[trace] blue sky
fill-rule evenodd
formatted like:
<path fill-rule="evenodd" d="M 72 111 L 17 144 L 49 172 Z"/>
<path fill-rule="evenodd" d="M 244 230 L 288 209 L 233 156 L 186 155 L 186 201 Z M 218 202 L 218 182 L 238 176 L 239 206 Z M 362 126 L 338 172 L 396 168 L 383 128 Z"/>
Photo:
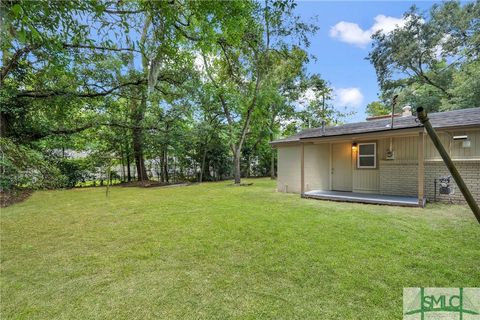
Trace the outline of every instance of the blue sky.
<path fill-rule="evenodd" d="M 341 110 L 345 105 L 350 112 L 355 110 L 356 114 L 346 119 L 346 122 L 353 122 L 362 121 L 366 118 L 365 108 L 368 103 L 378 99 L 379 88 L 377 82 L 374 68 L 366 59 L 371 47 L 369 36 L 373 30 L 391 27 L 401 22 L 402 15 L 414 4 L 421 10 L 428 10 L 434 2 L 430 1 L 413 2 L 409 1 L 373 1 L 369 2 L 359 1 L 299 1 L 296 10 L 297 14 L 307 21 L 316 16 L 318 17 L 316 23 L 320 28 L 316 35 L 311 37 L 311 45 L 308 51 L 317 57 L 316 61 L 311 61 L 307 67 L 308 73 L 320 73 L 322 77 L 330 82 L 331 86 L 335 89 L 336 97 L 335 105 Z"/>

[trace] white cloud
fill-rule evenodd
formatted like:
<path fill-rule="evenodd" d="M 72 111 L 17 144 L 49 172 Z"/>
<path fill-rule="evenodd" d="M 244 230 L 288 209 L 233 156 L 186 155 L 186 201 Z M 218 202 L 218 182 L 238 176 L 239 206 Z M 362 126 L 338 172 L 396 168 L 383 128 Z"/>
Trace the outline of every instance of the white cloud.
<path fill-rule="evenodd" d="M 356 87 L 349 87 L 345 88 L 333 88 L 333 105 L 338 108 L 356 109 L 361 106 L 364 100 L 364 97 L 360 89 Z M 314 90 L 308 87 L 295 103 L 296 110 L 299 111 L 304 110 L 310 103 L 312 101 L 316 99 Z"/>
<path fill-rule="evenodd" d="M 358 24 L 349 22 L 342 21 L 333 26 L 330 30 L 330 36 L 333 38 L 338 38 L 340 41 L 359 46 L 363 47 L 371 41 L 370 36 L 371 38 L 371 32 L 362 30 Z"/>
<path fill-rule="evenodd" d="M 378 31 L 382 30 L 383 33 L 388 33 L 392 31 L 397 28 L 401 28 L 405 26 L 406 20 L 403 18 L 398 18 L 381 15 L 377 15 L 374 19 L 375 20 L 375 24 L 371 27 L 372 34 Z"/>
<path fill-rule="evenodd" d="M 330 35 L 332 38 L 336 38 L 343 42 L 355 45 L 363 48 L 371 42 L 371 36 L 376 32 L 382 30 L 383 33 L 388 33 L 394 30 L 395 28 L 405 26 L 406 20 L 402 18 L 398 18 L 382 15 L 377 15 L 374 19 L 374 23 L 368 30 L 363 30 L 357 23 L 342 21 L 339 22 L 330 29 Z"/>
<path fill-rule="evenodd" d="M 443 58 L 444 52 L 444 48 L 445 44 L 447 44 L 451 37 L 449 34 L 447 34 L 443 36 L 438 43 L 433 49 L 433 54 L 435 55 L 436 59 L 440 60 Z"/>
<path fill-rule="evenodd" d="M 351 107 L 356 108 L 361 106 L 363 102 L 364 97 L 360 89 L 355 87 L 352 87 L 348 88 L 341 88 L 335 89 L 335 105 L 340 106 Z"/>
<path fill-rule="evenodd" d="M 309 105 L 311 101 L 315 100 L 315 93 L 312 88 L 307 88 L 302 94 L 299 98 L 296 103 L 297 104 L 297 108 L 298 110 L 302 110 Z"/>

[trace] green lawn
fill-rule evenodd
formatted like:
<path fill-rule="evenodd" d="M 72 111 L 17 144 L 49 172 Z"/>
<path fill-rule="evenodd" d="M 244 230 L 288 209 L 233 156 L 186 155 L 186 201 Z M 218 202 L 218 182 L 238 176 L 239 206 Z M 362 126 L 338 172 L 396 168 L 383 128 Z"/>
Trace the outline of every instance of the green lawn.
<path fill-rule="evenodd" d="M 432 286 L 455 287 L 480 286 L 480 228 L 466 206 L 429 205 L 426 209 L 417 209 L 328 202 L 301 199 L 296 195 L 275 192 L 275 183 L 267 179 L 255 179 L 252 186 L 235 187 L 226 182 L 167 188 L 131 188 L 113 187 L 107 200 L 104 188 L 37 192 L 24 202 L 1 210 L 1 319 L 139 319 L 180 318 L 193 319 L 258 318 L 375 319 L 402 319 L 402 287 Z"/>

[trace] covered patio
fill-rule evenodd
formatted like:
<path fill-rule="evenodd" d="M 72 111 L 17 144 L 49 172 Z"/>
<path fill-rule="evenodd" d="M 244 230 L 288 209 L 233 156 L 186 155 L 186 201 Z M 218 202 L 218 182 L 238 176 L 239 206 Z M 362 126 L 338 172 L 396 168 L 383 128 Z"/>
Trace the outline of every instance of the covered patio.
<path fill-rule="evenodd" d="M 375 133 L 370 133 L 350 135 L 344 135 L 337 137 L 301 138 L 299 144 L 300 175 L 299 192 L 303 198 L 347 202 L 414 207 L 424 207 L 426 203 L 425 190 L 424 158 L 425 150 L 425 134 L 423 128 L 411 128 L 394 131 L 382 132 L 382 137 Z M 391 145 L 395 147 L 395 156 L 391 159 L 386 159 L 386 154 L 384 150 L 392 149 Z M 371 163 L 361 162 L 368 157 Z"/>
<path fill-rule="evenodd" d="M 420 204 L 417 197 L 400 196 L 363 193 L 343 191 L 333 191 L 311 190 L 313 191 L 304 192 L 302 195 L 303 198 L 308 198 L 324 200 L 347 202 L 363 203 L 370 204 L 389 205 L 393 205 L 411 207 L 423 207 L 425 204 L 425 200 Z"/>

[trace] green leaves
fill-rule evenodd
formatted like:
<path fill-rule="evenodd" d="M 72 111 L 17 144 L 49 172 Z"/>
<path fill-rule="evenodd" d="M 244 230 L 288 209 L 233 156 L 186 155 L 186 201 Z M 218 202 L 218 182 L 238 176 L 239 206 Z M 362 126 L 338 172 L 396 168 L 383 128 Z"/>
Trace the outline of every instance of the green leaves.
<path fill-rule="evenodd" d="M 136 146 L 135 154 L 151 159 L 172 155 L 193 173 L 198 161 L 207 165 L 215 166 L 219 177 L 229 175 L 232 149 L 242 150 L 242 143 L 248 143 L 249 156 L 269 156 L 271 152 L 267 141 L 280 130 L 279 121 L 292 115 L 292 100 L 298 95 L 294 88 L 308 57 L 304 49 L 289 44 L 288 37 L 299 37 L 302 48 L 307 45 L 306 37 L 314 28 L 295 17 L 292 10 L 296 5 L 291 1 L 233 1 L 227 5 L 217 1 L 41 1 L 19 0 L 8 7 L 8 28 L 2 28 L 2 47 L 10 69 L 6 70 L 0 90 L 2 106 L 9 121 L 7 135 L 18 143 L 45 150 L 68 148 L 91 151 L 120 157 L 131 156 L 134 142 Z M 200 52 L 209 58 L 210 78 L 199 63 Z M 206 129 L 194 130 L 198 124 Z"/>
<path fill-rule="evenodd" d="M 479 51 L 480 27 L 479 21 L 480 9 L 480 1 L 462 4 L 455 1 L 448 1 L 433 5 L 428 16 L 419 12 L 415 7 L 405 14 L 406 25 L 402 28 L 398 28 L 387 34 L 379 32 L 373 36 L 374 46 L 368 57 L 376 70 L 378 81 L 381 87 L 384 100 L 391 98 L 394 90 L 399 96 L 400 102 L 404 104 L 412 104 L 415 108 L 420 105 L 430 111 L 436 111 L 447 108 L 456 108 L 462 105 L 472 104 L 472 100 L 464 98 L 469 95 L 458 95 L 463 90 L 458 90 L 454 87 L 467 85 L 470 93 L 476 91 L 474 78 L 462 77 L 465 84 L 453 81 L 459 71 L 478 60 Z"/>
<path fill-rule="evenodd" d="M 18 3 L 17 3 L 12 6 L 11 11 L 16 19 L 17 18 L 18 18 L 23 14 L 23 10 L 22 6 Z"/>
<path fill-rule="evenodd" d="M 388 112 L 391 112 L 391 109 L 386 106 L 386 105 L 379 101 L 373 101 L 367 105 L 366 110 L 367 115 L 372 116 L 386 115 L 390 113 Z"/>
<path fill-rule="evenodd" d="M 27 42 L 27 34 L 25 30 L 26 29 L 20 29 L 16 34 L 18 41 L 24 44 Z"/>

